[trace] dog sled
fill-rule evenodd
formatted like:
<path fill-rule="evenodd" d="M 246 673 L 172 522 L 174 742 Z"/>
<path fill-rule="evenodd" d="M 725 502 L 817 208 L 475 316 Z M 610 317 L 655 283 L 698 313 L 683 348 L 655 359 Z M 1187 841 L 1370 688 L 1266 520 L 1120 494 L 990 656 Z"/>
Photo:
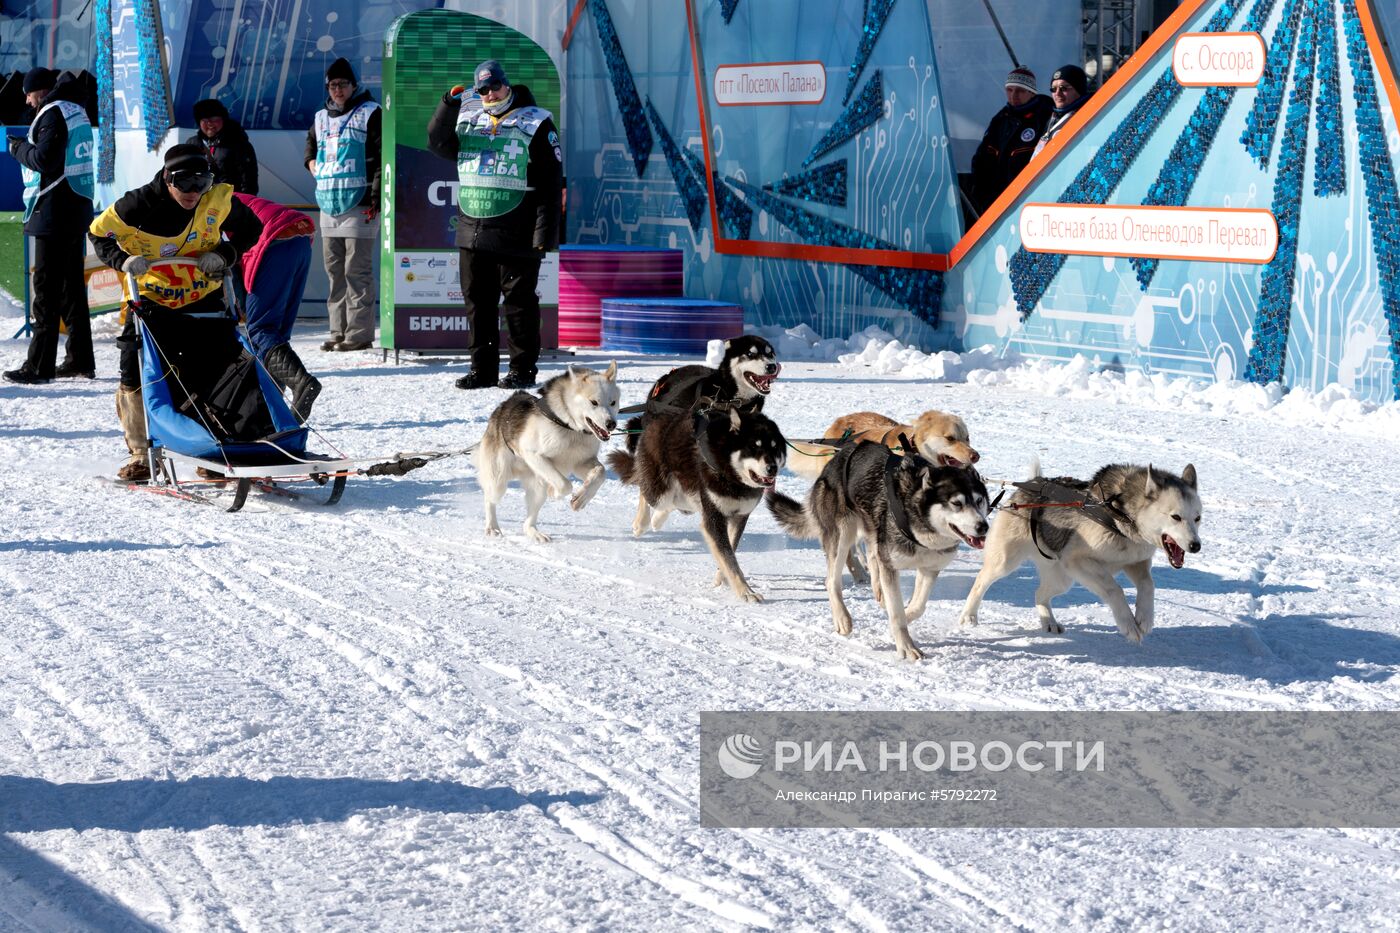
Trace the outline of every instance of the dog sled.
<path fill-rule="evenodd" d="M 145 415 L 149 480 L 119 484 L 190 501 L 222 504 L 230 487 L 233 495 L 227 511 L 240 511 L 253 490 L 289 499 L 316 499 L 329 506 L 340 502 L 350 476 L 399 476 L 439 458 L 457 455 L 460 451 L 401 454 L 366 461 L 343 455 L 312 452 L 308 447 L 314 429 L 300 422 L 282 394 L 282 390 L 256 353 L 246 329 L 238 327 L 233 310 L 225 303 L 222 324 L 236 329 L 237 357 L 212 360 L 215 379 L 200 371 L 199 348 L 177 346 L 192 316 L 141 301 L 133 283 L 127 312 L 133 314 L 140 339 L 141 400 Z M 154 265 L 165 267 L 194 266 L 189 260 L 170 259 Z M 166 326 L 153 326 L 160 317 Z"/>

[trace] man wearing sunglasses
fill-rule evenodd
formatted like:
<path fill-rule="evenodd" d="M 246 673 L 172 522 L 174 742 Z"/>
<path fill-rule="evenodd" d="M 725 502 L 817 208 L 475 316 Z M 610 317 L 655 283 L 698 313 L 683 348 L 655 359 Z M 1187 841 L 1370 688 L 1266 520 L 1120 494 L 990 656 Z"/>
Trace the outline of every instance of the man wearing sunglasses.
<path fill-rule="evenodd" d="M 327 304 L 330 323 L 330 337 L 321 346 L 322 351 L 354 351 L 371 348 L 375 333 L 375 287 L 373 261 L 378 242 L 381 171 L 382 112 L 368 90 L 360 88 L 350 62 L 340 57 L 326 71 L 326 107 L 317 113 L 306 140 L 303 163 L 316 179 L 315 197 L 320 210 L 320 230 L 329 288 Z"/>
<path fill-rule="evenodd" d="M 455 382 L 462 389 L 494 387 L 521 389 L 535 385 L 540 344 L 540 310 L 536 287 L 544 252 L 558 248 L 562 177 L 562 146 L 550 112 L 538 107 L 526 85 L 511 85 L 499 61 L 483 61 L 473 72 L 472 94 L 462 85 L 445 94 L 427 127 L 429 148 L 439 156 L 457 161 L 459 214 L 454 243 L 460 250 L 459 274 L 470 330 L 471 370 Z M 498 383 L 500 316 L 505 318 L 510 354 L 510 370 Z"/>
<path fill-rule="evenodd" d="M 1039 153 L 1065 126 L 1071 118 L 1088 100 L 1088 79 L 1084 69 L 1069 63 L 1057 70 L 1052 76 L 1050 88 L 1054 108 L 1044 134 L 1036 145 L 1035 154 Z"/>
<path fill-rule="evenodd" d="M 206 392 L 241 354 L 233 318 L 227 313 L 223 279 L 242 254 L 256 244 L 263 225 L 245 205 L 233 198 L 232 185 L 214 183 L 212 171 L 200 146 L 183 144 L 166 151 L 162 170 L 147 184 L 126 193 L 92 222 L 87 236 L 101 262 L 122 274 L 123 290 L 128 300 L 139 298 L 146 313 L 146 322 L 163 355 L 192 393 Z M 149 480 L 146 427 L 142 400 L 139 346 L 134 316 L 129 314 L 119 339 L 120 377 L 116 403 L 130 457 L 117 476 L 126 481 Z M 129 278 L 134 279 L 138 295 L 131 295 Z"/>

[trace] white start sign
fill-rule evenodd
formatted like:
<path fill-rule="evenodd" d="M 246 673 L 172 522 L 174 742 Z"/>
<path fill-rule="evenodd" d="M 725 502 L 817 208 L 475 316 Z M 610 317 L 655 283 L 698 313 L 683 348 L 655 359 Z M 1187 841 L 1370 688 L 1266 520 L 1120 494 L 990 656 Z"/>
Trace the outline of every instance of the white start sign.
<path fill-rule="evenodd" d="M 824 65 L 817 61 L 733 64 L 722 65 L 717 68 L 713 80 L 713 92 L 716 102 L 722 106 L 745 106 L 818 104 L 824 99 L 826 91 L 826 70 Z"/>
<path fill-rule="evenodd" d="M 1019 229 L 1023 246 L 1028 252 L 1248 263 L 1261 264 L 1272 260 L 1278 244 L 1278 227 L 1273 213 L 1262 209 L 1027 203 L 1020 212 Z"/>
<path fill-rule="evenodd" d="M 1255 32 L 1242 33 L 1191 33 L 1180 35 L 1175 44 L 1172 59 L 1175 79 L 1182 85 L 1194 87 L 1209 86 L 1256 86 L 1262 78 L 1266 62 L 1266 48 L 1261 36 Z"/>

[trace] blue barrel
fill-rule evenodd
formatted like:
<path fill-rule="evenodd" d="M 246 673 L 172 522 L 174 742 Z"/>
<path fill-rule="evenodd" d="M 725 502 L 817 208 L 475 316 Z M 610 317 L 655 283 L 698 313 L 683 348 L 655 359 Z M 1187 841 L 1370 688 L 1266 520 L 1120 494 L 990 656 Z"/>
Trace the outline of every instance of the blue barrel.
<path fill-rule="evenodd" d="M 731 303 L 700 299 L 658 297 L 650 298 L 615 297 L 602 299 L 602 346 L 606 349 L 661 355 L 704 356 L 709 340 L 742 336 L 744 313 L 741 307 Z"/>

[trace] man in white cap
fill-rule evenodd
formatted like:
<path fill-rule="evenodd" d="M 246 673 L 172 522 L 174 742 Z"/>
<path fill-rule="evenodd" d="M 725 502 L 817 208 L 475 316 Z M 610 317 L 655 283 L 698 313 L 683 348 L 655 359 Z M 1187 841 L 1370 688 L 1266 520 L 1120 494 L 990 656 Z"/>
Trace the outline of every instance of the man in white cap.
<path fill-rule="evenodd" d="M 1018 65 L 1007 76 L 1005 83 L 1006 105 L 992 119 L 972 160 L 972 189 L 970 198 L 979 215 L 987 210 L 1010 184 L 1030 160 L 1050 118 L 1053 104 L 1049 97 L 1037 93 L 1036 76 L 1030 69 Z"/>

